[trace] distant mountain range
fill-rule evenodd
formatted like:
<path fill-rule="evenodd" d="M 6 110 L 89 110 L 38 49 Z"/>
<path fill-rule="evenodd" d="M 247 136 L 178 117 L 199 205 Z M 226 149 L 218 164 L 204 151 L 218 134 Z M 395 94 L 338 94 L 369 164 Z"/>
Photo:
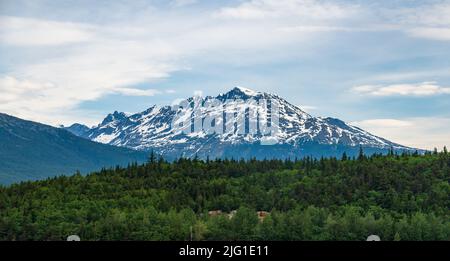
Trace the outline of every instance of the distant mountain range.
<path fill-rule="evenodd" d="M 33 180 L 46 178 L 52 176 L 66 174 L 73 174 L 78 170 L 83 173 L 101 169 L 103 167 L 113 167 L 117 165 L 125 165 L 131 162 L 142 162 L 146 160 L 148 153 L 129 149 L 102 144 L 81 138 L 63 129 L 24 120 L 4 114 L 0 113 L 0 184 L 8 184 L 25 180 Z"/>
<path fill-rule="evenodd" d="M 356 155 L 362 147 L 366 153 L 385 152 L 392 148 L 397 151 L 408 150 L 412 149 L 373 135 L 357 127 L 349 125 L 339 119 L 314 117 L 282 98 L 274 94 L 259 92 L 240 87 L 236 87 L 226 93 L 213 97 L 193 97 L 186 99 L 190 106 L 153 106 L 142 112 L 130 115 L 117 111 L 109 115 L 97 126 L 90 128 L 81 124 L 75 124 L 65 129 L 81 137 L 97 142 L 144 151 L 154 150 L 169 159 L 181 156 L 207 158 L 225 157 L 232 158 L 291 158 L 309 156 L 319 157 L 324 156 L 341 156 L 344 151 L 349 155 Z M 270 105 L 260 101 L 270 101 L 270 104 L 277 104 L 279 115 L 277 132 L 270 135 L 261 134 L 260 129 L 253 132 L 249 130 L 250 126 L 260 125 L 261 120 L 269 126 L 271 115 L 261 118 L 261 114 L 270 111 Z M 205 126 L 209 124 L 227 126 L 225 115 L 227 108 L 240 108 L 244 116 L 237 116 L 239 112 L 235 111 L 234 117 L 241 117 L 242 122 L 237 122 L 229 131 L 211 133 L 199 127 L 194 124 Z M 193 125 L 188 133 L 180 131 L 179 126 L 173 126 L 177 119 L 188 119 Z M 198 115 L 198 103 L 204 113 L 215 118 L 214 123 L 205 122 L 204 115 Z M 258 110 L 258 116 L 250 113 Z M 241 132 L 236 131 L 241 128 Z"/>

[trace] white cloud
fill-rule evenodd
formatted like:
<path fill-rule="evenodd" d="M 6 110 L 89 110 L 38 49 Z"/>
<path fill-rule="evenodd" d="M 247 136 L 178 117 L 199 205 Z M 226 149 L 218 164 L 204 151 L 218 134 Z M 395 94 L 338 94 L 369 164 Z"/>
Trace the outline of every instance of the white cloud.
<path fill-rule="evenodd" d="M 292 0 L 281 1 L 275 0 L 249 0 L 223 8 L 206 10 L 208 12 L 188 12 L 179 8 L 159 9 L 148 6 L 142 9 L 129 7 L 133 11 L 132 16 L 112 20 L 93 19 L 97 24 L 54 21 L 32 18 L 6 16 L 0 18 L 0 44 L 14 52 L 32 54 L 20 56 L 23 60 L 5 69 L 3 78 L 17 81 L 15 89 L 9 88 L 0 98 L 9 102 L 0 104 L 0 111 L 7 111 L 17 115 L 47 115 L 64 110 L 74 112 L 82 102 L 95 100 L 112 93 L 145 96 L 172 93 L 158 88 L 157 82 L 170 76 L 173 72 L 186 69 L 194 62 L 216 62 L 222 65 L 226 63 L 239 66 L 267 62 L 278 55 L 291 55 L 287 47 L 294 48 L 296 54 L 303 52 L 302 42 L 306 45 L 319 41 L 320 33 L 346 31 L 384 30 L 382 26 L 375 24 L 348 27 L 348 22 L 361 12 L 361 7 L 334 1 Z M 181 6 L 195 3 L 195 0 L 177 0 L 170 3 L 174 6 Z M 420 22 L 425 27 L 445 27 L 438 21 Z M 132 87 L 144 82 L 150 86 L 146 91 Z M 31 96 L 27 94 L 27 84 L 38 86 Z M 403 92 L 421 95 L 420 91 L 410 89 L 395 95 L 411 95 Z M 379 86 L 372 86 L 366 94 L 374 93 Z M 116 13 L 109 10 L 102 10 L 103 13 Z M 34 110 L 43 103 L 42 110 Z M 440 87 L 442 94 L 448 88 Z M 445 21 L 446 17 L 442 16 L 440 21 Z M 391 30 L 391 26 L 384 29 Z"/>
<path fill-rule="evenodd" d="M 384 10 L 383 13 L 387 14 L 391 22 L 395 23 L 402 26 L 402 30 L 407 34 L 413 37 L 433 40 L 450 41 L 450 2 L 446 1 L 439 1 L 439 2 L 420 4 L 417 6 L 405 8 L 400 8 L 392 10 Z"/>
<path fill-rule="evenodd" d="M 450 27 L 446 28 L 432 27 L 416 27 L 418 28 L 414 28 L 407 31 L 411 36 L 422 38 L 426 38 L 434 40 L 450 41 Z M 450 17 L 450 12 L 449 15 Z"/>
<path fill-rule="evenodd" d="M 137 89 L 129 86 L 143 82 L 153 82 L 168 77 L 170 73 L 180 67 L 176 67 L 171 60 L 176 55 L 171 46 L 156 38 L 142 39 L 132 39 L 123 36 L 139 35 L 139 31 L 127 31 L 120 33 L 123 28 L 113 29 L 109 27 L 90 26 L 90 37 L 83 41 L 72 34 L 73 28 L 84 28 L 85 25 L 70 23 L 69 27 L 64 23 L 44 21 L 25 18 L 7 18 L 14 20 L 14 24 L 20 24 L 22 38 L 16 37 L 15 26 L 0 29 L 3 36 L 15 36 L 2 39 L 9 43 L 24 49 L 23 45 L 27 45 L 25 50 L 43 50 L 43 58 L 35 58 L 31 56 L 29 61 L 24 61 L 10 68 L 8 73 L 0 77 L 0 90 L 2 94 L 0 98 L 0 111 L 24 117 L 28 119 L 45 119 L 44 122 L 52 124 L 61 123 L 61 118 L 67 119 L 58 112 L 65 111 L 68 115 L 77 110 L 77 106 L 82 102 L 96 100 L 108 94 L 120 94 L 128 96 L 151 96 L 162 93 L 155 89 Z M 27 34 L 38 39 L 25 40 Z M 73 46 L 66 48 L 64 44 L 76 42 Z M 45 33 L 51 34 L 56 33 L 54 37 L 46 37 Z M 36 33 L 34 24 L 39 25 Z M 45 25 L 46 33 L 43 29 L 41 25 Z M 49 115 L 55 116 L 52 120 Z M 68 124 L 71 122 L 62 122 Z"/>
<path fill-rule="evenodd" d="M 97 118 L 104 116 L 92 112 L 87 113 L 77 109 L 78 104 L 84 101 L 95 100 L 106 94 L 121 94 L 127 96 L 153 96 L 161 93 L 157 90 L 152 89 L 116 88 L 110 85 L 95 88 L 91 88 L 76 84 L 72 84 L 65 87 L 46 81 L 38 81 L 22 80 L 9 76 L 2 76 L 0 80 L 0 112 L 8 113 L 12 115 L 28 119 L 47 123 L 55 125 L 60 124 L 70 124 L 77 120 L 90 124 L 94 123 Z"/>
<path fill-rule="evenodd" d="M 355 122 L 350 124 L 357 126 L 374 134 L 383 137 L 400 144 L 411 147 L 431 150 L 435 148 L 441 149 L 445 146 L 450 147 L 450 136 L 448 133 L 448 128 L 450 125 L 450 118 L 427 117 L 429 118 L 416 118 L 394 119 L 374 119 Z"/>
<path fill-rule="evenodd" d="M 408 8 L 404 8 L 393 12 L 402 23 L 407 24 L 428 26 L 432 27 L 437 26 L 450 26 L 450 2 L 445 0 L 437 3 L 426 4 L 422 4 L 415 7 Z"/>
<path fill-rule="evenodd" d="M 354 29 L 347 27 L 326 26 L 325 26 L 293 26 L 295 27 L 290 27 L 280 28 L 281 31 L 290 32 L 328 32 L 337 31 L 346 32 L 355 31 Z"/>
<path fill-rule="evenodd" d="M 412 84 L 403 84 L 381 85 L 365 85 L 353 87 L 353 91 L 364 95 L 377 96 L 429 96 L 443 94 L 450 94 L 450 87 L 443 87 L 434 82 L 422 82 L 424 83 Z"/>
<path fill-rule="evenodd" d="M 304 111 L 306 112 L 310 112 L 319 109 L 315 106 L 305 105 L 300 105 L 299 108 L 300 108 Z"/>
<path fill-rule="evenodd" d="M 321 21 L 320 26 L 326 26 L 328 22 L 337 28 L 340 20 L 350 15 L 347 9 L 336 4 L 312 1 L 287 1 L 284 6 L 275 1 L 250 1 L 251 8 L 261 9 L 279 20 L 275 23 L 268 21 L 242 21 L 238 19 L 222 19 L 230 9 L 222 9 L 214 14 L 208 13 L 187 13 L 176 10 L 167 11 L 150 8 L 134 13 L 132 18 L 113 23 L 100 23 L 94 24 L 54 21 L 32 18 L 5 16 L 0 18 L 0 43 L 18 53 L 25 51 L 34 55 L 24 56 L 20 63 L 14 64 L 4 73 L 2 81 L 15 81 L 14 91 L 9 87 L 0 98 L 9 102 L 0 104 L 0 111 L 7 111 L 16 115 L 41 115 L 40 119 L 57 112 L 70 110 L 75 111 L 82 102 L 96 100 L 108 94 L 117 93 L 124 95 L 149 96 L 173 92 L 158 89 L 156 84 L 159 80 L 169 77 L 173 72 L 189 68 L 189 62 L 197 59 L 220 61 L 220 63 L 250 63 L 254 60 L 270 59 L 270 51 L 294 44 L 298 50 L 300 42 L 313 38 L 307 31 L 292 33 L 281 30 L 279 28 L 298 26 L 299 16 L 314 17 L 313 21 Z M 132 86 L 146 82 L 150 86 L 148 90 L 137 89 Z M 39 86 L 31 96 L 26 91 L 27 85 Z M 192 1 L 177 1 L 179 5 L 195 3 Z M 234 7 L 238 10 L 243 4 Z M 43 109 L 35 110 L 38 106 Z"/>
<path fill-rule="evenodd" d="M 175 0 L 171 2 L 172 5 L 176 7 L 182 7 L 195 4 L 199 1 L 197 0 Z"/>
<path fill-rule="evenodd" d="M 354 123 L 356 124 L 365 126 L 369 126 L 373 127 L 374 126 L 378 126 L 381 128 L 401 128 L 406 127 L 413 126 L 413 123 L 409 121 L 404 120 L 392 119 L 373 119 L 369 120 L 366 120 Z"/>
<path fill-rule="evenodd" d="M 256 19 L 279 18 L 295 17 L 299 19 L 328 20 L 343 18 L 348 16 L 356 7 L 347 5 L 347 6 L 330 2 L 309 0 L 287 0 L 283 1 L 275 0 L 253 0 L 251 1 L 245 2 L 235 7 L 229 7 L 223 8 L 216 13 L 216 17 L 242 19 Z"/>
<path fill-rule="evenodd" d="M 390 72 L 378 74 L 373 75 L 368 77 L 366 76 L 359 81 L 384 82 L 389 82 L 410 81 L 424 79 L 431 79 L 448 75 L 450 71 L 450 68 L 441 68 L 433 70 L 420 70 L 410 71 Z"/>
<path fill-rule="evenodd" d="M 79 111 L 75 108 L 76 102 L 72 99 L 73 95 L 61 95 L 65 91 L 51 82 L 34 82 L 27 80 L 19 80 L 13 77 L 3 75 L 0 79 L 0 112 L 9 114 L 26 119 L 41 122 L 49 123 L 55 125 L 62 123 L 70 123 L 75 119 L 81 122 L 94 123 L 90 117 L 83 117 L 88 113 Z M 89 115 L 96 114 L 89 111 Z M 100 115 L 94 115 L 98 117 Z"/>
<path fill-rule="evenodd" d="M 0 78 L 0 93 L 2 94 L 0 97 L 0 104 L 5 104 L 15 102 L 21 98 L 25 96 L 35 98 L 37 98 L 37 94 L 56 87 L 50 83 L 37 83 L 26 80 L 20 81 L 12 77 L 7 76 Z"/>
<path fill-rule="evenodd" d="M 195 90 L 194 92 L 194 96 L 202 97 L 203 95 L 203 91 L 201 90 Z"/>
<path fill-rule="evenodd" d="M 12 45 L 21 45 L 25 46 L 34 45 L 57 45 L 83 42 L 91 40 L 93 37 L 93 27 L 88 25 L 82 24 L 63 22 L 47 21 L 38 19 L 1 16 L 0 19 L 0 42 Z"/>
<path fill-rule="evenodd" d="M 115 92 L 128 96 L 153 96 L 157 94 L 160 94 L 160 91 L 153 89 L 148 89 L 142 90 L 144 89 L 126 88 L 117 88 L 116 87 Z"/>

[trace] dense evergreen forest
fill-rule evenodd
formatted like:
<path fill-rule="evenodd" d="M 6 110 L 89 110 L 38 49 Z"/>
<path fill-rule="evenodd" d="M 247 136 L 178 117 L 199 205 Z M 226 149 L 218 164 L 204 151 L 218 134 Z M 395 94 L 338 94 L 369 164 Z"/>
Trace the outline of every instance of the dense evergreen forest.
<path fill-rule="evenodd" d="M 24 182 L 0 188 L 0 240 L 64 240 L 68 235 L 77 234 L 84 240 L 351 240 L 365 240 L 368 235 L 377 234 L 384 240 L 450 240 L 450 155 L 446 149 L 441 153 L 411 154 L 395 154 L 366 156 L 362 153 L 356 158 L 349 158 L 345 154 L 340 158 L 285 160 L 217 160 L 179 159 L 170 163 L 152 154 L 146 164 L 131 164 L 125 168 L 104 169 L 86 176 L 78 174 L 69 177 L 63 176 L 40 181 Z M 265 211 L 264 216 L 258 216 L 257 211 Z"/>

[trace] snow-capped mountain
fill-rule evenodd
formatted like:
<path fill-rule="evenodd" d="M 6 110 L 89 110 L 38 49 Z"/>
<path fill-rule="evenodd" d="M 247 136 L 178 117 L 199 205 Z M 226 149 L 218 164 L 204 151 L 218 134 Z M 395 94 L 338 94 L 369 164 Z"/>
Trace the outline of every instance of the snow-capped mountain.
<path fill-rule="evenodd" d="M 153 150 L 167 157 L 187 156 L 212 157 L 257 158 L 272 157 L 285 158 L 289 157 L 341 155 L 344 151 L 351 155 L 356 154 L 362 146 L 367 153 L 386 151 L 391 148 L 398 150 L 411 150 L 408 148 L 371 134 L 359 128 L 347 124 L 339 119 L 314 117 L 282 98 L 274 94 L 259 92 L 240 87 L 236 87 L 229 92 L 213 97 L 192 97 L 186 100 L 184 105 L 170 106 L 153 106 L 142 112 L 130 115 L 117 111 L 109 115 L 97 126 L 89 128 L 76 123 L 67 129 L 75 134 L 91 140 L 107 144 L 131 148 L 139 150 Z M 271 128 L 276 124 L 277 128 Z M 270 128 L 270 132 L 264 131 Z"/>

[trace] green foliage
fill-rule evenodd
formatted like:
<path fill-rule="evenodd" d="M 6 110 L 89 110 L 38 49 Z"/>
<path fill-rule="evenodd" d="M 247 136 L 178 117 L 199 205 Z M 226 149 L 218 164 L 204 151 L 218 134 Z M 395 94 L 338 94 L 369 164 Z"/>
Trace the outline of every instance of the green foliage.
<path fill-rule="evenodd" d="M 88 173 L 102 168 L 102 166 L 113 166 L 118 165 L 125 166 L 131 161 L 145 162 L 146 153 L 138 151 L 99 143 L 78 137 L 63 129 L 23 120 L 4 114 L 0 113 L 0 184 L 6 185 L 25 180 L 38 180 L 53 176 L 73 173 L 78 170 L 82 173 Z"/>
<path fill-rule="evenodd" d="M 308 158 L 293 161 L 271 160 L 210 160 L 206 162 L 196 159 L 191 160 L 182 158 L 170 163 L 152 154 L 144 165 L 132 164 L 125 168 L 105 169 L 87 176 L 76 175 L 51 178 L 42 181 L 24 182 L 0 188 L 0 240 L 64 240 L 69 234 L 78 234 L 84 240 L 288 240 L 365 240 L 368 235 L 377 234 L 384 240 L 450 240 L 450 155 L 445 151 L 441 153 L 413 154 L 395 154 L 366 156 L 362 154 L 354 160 L 344 155 L 341 159 L 331 158 L 316 159 Z M 256 210 L 271 212 L 263 220 L 258 218 Z M 209 215 L 210 210 L 221 210 L 223 214 Z"/>

